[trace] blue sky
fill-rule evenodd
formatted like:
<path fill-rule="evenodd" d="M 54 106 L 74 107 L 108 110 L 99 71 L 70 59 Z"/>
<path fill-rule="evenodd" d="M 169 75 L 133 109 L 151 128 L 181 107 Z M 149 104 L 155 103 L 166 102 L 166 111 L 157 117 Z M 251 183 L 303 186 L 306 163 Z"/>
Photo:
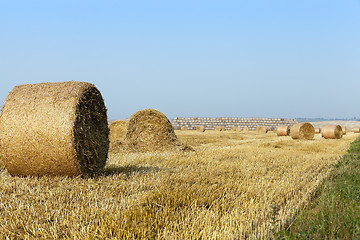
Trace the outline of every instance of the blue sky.
<path fill-rule="evenodd" d="M 4 0 L 0 2 L 0 102 L 4 101 L 9 91 L 16 85 L 28 83 L 65 81 L 74 80 L 94 83 L 103 95 L 110 119 L 128 118 L 132 113 L 145 108 L 156 108 L 171 118 L 178 116 L 219 117 L 308 117 L 345 118 L 360 117 L 357 105 L 360 101 L 360 0 L 308 0 L 296 1 L 286 0 L 222 1 L 218 0 L 198 1 L 77 1 L 73 0 L 29 1 Z"/>

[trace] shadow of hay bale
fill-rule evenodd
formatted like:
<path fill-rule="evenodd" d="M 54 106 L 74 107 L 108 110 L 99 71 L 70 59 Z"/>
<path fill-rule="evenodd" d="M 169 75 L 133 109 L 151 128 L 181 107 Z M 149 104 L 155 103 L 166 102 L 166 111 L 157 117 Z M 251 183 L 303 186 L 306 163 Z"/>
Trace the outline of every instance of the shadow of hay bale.
<path fill-rule="evenodd" d="M 104 168 L 100 174 L 98 175 L 105 176 L 110 176 L 124 174 L 127 176 L 129 176 L 136 173 L 140 173 L 157 172 L 161 170 L 159 167 L 149 167 L 141 166 L 129 165 L 127 166 L 111 166 Z"/>

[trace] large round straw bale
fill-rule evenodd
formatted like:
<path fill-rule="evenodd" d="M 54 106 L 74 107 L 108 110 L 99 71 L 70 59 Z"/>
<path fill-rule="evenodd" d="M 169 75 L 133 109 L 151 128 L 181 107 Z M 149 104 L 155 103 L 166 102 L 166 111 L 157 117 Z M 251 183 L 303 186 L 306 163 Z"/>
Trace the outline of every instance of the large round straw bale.
<path fill-rule="evenodd" d="M 346 135 L 347 131 L 347 127 L 345 126 L 341 126 L 342 130 L 342 134 L 345 135 Z"/>
<path fill-rule="evenodd" d="M 319 127 L 314 128 L 315 130 L 315 134 L 317 134 L 321 133 L 321 128 Z"/>
<path fill-rule="evenodd" d="M 180 128 L 182 129 L 180 130 L 184 131 L 188 130 L 187 126 L 184 126 Z"/>
<path fill-rule="evenodd" d="M 303 139 L 310 140 L 314 138 L 315 132 L 313 125 L 307 122 L 302 122 L 304 123 L 299 123 L 292 126 L 290 132 L 291 137 L 294 139 Z"/>
<path fill-rule="evenodd" d="M 199 126 L 195 129 L 200 132 L 205 132 L 205 127 L 203 126 Z"/>
<path fill-rule="evenodd" d="M 289 136 L 290 134 L 290 127 L 287 125 L 279 125 L 277 128 L 277 136 Z"/>
<path fill-rule="evenodd" d="M 340 125 L 325 125 L 323 126 L 322 127 L 322 137 L 324 137 L 326 139 L 338 139 L 342 138 L 343 134 L 342 133 L 342 129 Z"/>
<path fill-rule="evenodd" d="M 125 138 L 125 142 L 130 149 L 141 152 L 157 151 L 162 150 L 169 150 L 182 149 L 183 147 L 179 141 L 170 122 L 166 116 L 158 110 L 152 109 L 146 109 L 135 112 L 129 119 L 128 122 L 128 126 Z"/>
<path fill-rule="evenodd" d="M 264 127 L 256 127 L 256 132 L 261 133 L 267 133 L 268 132 L 268 128 Z"/>
<path fill-rule="evenodd" d="M 37 176 L 46 175 L 66 175 L 70 176 L 83 175 L 92 175 L 105 166 L 109 147 L 107 114 L 103 99 L 97 88 L 90 83 L 70 81 L 70 82 L 29 84 L 14 87 L 5 100 L 0 117 L 0 152 L 6 168 L 10 174 L 20 176 L 33 175 Z"/>
<path fill-rule="evenodd" d="M 360 133 L 360 127 L 356 127 L 352 129 L 352 132 L 356 133 Z"/>
<path fill-rule="evenodd" d="M 113 121 L 109 126 L 109 140 L 111 141 L 124 139 L 126 132 L 127 126 L 127 122 L 124 120 L 115 120 L 117 121 Z"/>

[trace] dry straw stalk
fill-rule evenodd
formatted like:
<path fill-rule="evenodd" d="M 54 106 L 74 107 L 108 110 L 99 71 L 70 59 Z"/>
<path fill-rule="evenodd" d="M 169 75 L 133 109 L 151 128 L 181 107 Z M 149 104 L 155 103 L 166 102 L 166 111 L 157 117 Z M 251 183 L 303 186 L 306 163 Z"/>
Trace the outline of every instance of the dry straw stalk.
<path fill-rule="evenodd" d="M 70 176 L 83 175 L 92 175 L 105 166 L 109 147 L 107 115 L 103 99 L 97 88 L 90 83 L 69 81 L 69 82 L 29 84 L 14 87 L 5 100 L 0 117 L 0 152 L 6 168 L 10 174 L 20 176 L 33 175 L 37 176 L 46 175 L 66 175 Z"/>
<path fill-rule="evenodd" d="M 304 123 L 300 123 L 293 125 L 290 131 L 290 134 L 293 139 L 304 139 L 309 140 L 313 139 L 315 134 L 315 130 L 312 124 L 305 122 Z"/>
<path fill-rule="evenodd" d="M 289 136 L 290 134 L 290 127 L 287 125 L 279 125 L 277 129 L 277 136 Z"/>
<path fill-rule="evenodd" d="M 324 125 L 326 126 L 322 126 L 322 137 L 324 137 L 326 139 L 338 139 L 342 138 L 343 135 L 341 126 L 339 125 Z"/>

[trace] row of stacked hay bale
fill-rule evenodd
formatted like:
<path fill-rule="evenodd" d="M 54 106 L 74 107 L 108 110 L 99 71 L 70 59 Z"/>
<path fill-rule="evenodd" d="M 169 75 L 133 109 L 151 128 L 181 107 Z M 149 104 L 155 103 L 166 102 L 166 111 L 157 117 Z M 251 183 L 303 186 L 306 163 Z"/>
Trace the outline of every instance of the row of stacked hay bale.
<path fill-rule="evenodd" d="M 189 130 L 195 130 L 199 126 L 203 126 L 207 130 L 213 130 L 217 127 L 223 127 L 227 130 L 230 130 L 235 127 L 243 128 L 246 127 L 251 130 L 256 130 L 257 127 L 265 127 L 272 131 L 276 130 L 277 126 L 282 125 L 288 125 L 292 126 L 293 124 L 297 123 L 297 119 L 273 118 L 252 118 L 230 117 L 220 117 L 216 118 L 198 117 L 176 117 L 171 121 L 174 129 L 179 130 L 185 127 Z"/>
<path fill-rule="evenodd" d="M 141 152 L 164 150 L 193 150 L 189 147 L 184 146 L 179 142 L 170 122 L 165 115 L 155 109 L 147 109 L 139 111 L 132 115 L 128 121 L 116 121 L 112 123 L 110 136 L 105 104 L 100 92 L 92 83 L 70 81 L 67 82 L 28 84 L 16 86 L 12 89 L 6 98 L 1 111 L 0 120 L 0 148 L 1 160 L 9 173 L 14 176 L 41 176 L 46 175 L 91 176 L 101 171 L 106 164 L 109 148 L 109 143 L 117 144 L 124 149 Z"/>
<path fill-rule="evenodd" d="M 290 126 L 284 125 L 279 126 L 277 130 L 277 135 L 280 136 L 290 136 L 294 139 L 305 139 L 309 140 L 313 139 L 315 134 L 319 134 L 321 133 L 323 138 L 328 139 L 339 139 L 343 137 L 343 135 L 346 135 L 347 129 L 345 126 L 335 125 L 325 125 L 321 127 L 323 128 L 314 128 L 312 124 L 310 123 L 299 123 L 294 125 L 290 128 Z M 360 132 L 360 127 L 359 129 L 355 128 L 352 132 Z"/>

